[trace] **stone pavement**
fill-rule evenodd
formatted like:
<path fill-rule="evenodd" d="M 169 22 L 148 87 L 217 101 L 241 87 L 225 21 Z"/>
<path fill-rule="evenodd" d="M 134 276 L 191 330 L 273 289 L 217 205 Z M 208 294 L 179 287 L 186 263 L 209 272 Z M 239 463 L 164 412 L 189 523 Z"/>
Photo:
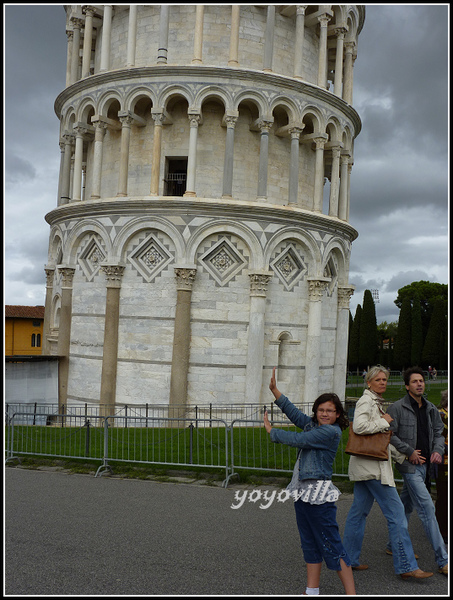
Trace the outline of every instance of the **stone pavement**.
<path fill-rule="evenodd" d="M 300 547 L 292 502 L 248 501 L 252 497 L 281 490 L 270 486 L 243 486 L 232 483 L 227 489 L 197 484 L 180 484 L 87 475 L 9 467 L 5 471 L 5 595 L 300 595 L 305 588 L 306 571 Z M 448 578 L 437 573 L 433 556 L 417 516 L 411 518 L 410 531 L 415 551 L 420 555 L 419 565 L 422 569 L 436 571 L 433 577 L 424 581 L 404 580 L 394 575 L 391 557 L 384 554 L 387 532 L 385 519 L 375 503 L 368 519 L 362 558 L 371 567 L 368 571 L 354 572 L 358 595 L 415 595 L 443 596 L 449 593 Z M 343 589 L 336 573 L 328 570 L 324 564 L 321 577 L 321 595 L 343 595 Z M 341 532 L 353 497 L 345 494 L 339 498 L 337 515 Z M 247 495 L 241 508 L 234 509 L 236 492 Z"/>

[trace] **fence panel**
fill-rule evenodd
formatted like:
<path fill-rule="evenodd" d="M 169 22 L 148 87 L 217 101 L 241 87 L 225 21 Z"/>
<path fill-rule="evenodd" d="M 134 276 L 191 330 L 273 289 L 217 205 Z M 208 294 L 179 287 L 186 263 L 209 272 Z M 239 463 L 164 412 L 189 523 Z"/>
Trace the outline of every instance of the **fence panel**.
<path fill-rule="evenodd" d="M 225 421 L 217 419 L 166 418 L 162 417 L 136 417 L 130 416 L 110 416 L 105 419 L 104 449 L 103 466 L 98 469 L 96 476 L 102 475 L 106 469 L 111 470 L 110 462 L 130 462 L 216 468 L 225 469 L 226 477 L 228 476 L 228 427 Z"/>
<path fill-rule="evenodd" d="M 104 446 L 103 418 L 95 415 L 77 415 L 19 412 L 12 415 L 7 422 L 7 461 L 23 455 L 43 456 L 59 458 L 79 458 L 102 459 Z"/>

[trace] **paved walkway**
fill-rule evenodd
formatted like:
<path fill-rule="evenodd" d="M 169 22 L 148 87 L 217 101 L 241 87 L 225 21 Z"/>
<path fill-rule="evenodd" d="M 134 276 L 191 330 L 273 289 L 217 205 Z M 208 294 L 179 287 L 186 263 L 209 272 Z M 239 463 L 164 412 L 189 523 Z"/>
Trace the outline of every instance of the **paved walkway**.
<path fill-rule="evenodd" d="M 305 588 L 306 571 L 299 543 L 292 501 L 274 502 L 266 509 L 258 508 L 263 501 L 249 502 L 250 494 L 258 488 L 233 485 L 228 488 L 101 477 L 8 467 L 5 471 L 5 497 L 6 541 L 4 594 L 13 595 L 300 595 Z M 370 564 L 370 571 L 354 573 L 358 595 L 428 595 L 432 597 L 448 595 L 448 578 L 437 573 L 432 551 L 427 542 L 417 515 L 411 519 L 410 531 L 415 551 L 420 555 L 419 567 L 436 572 L 432 578 L 422 581 L 404 581 L 394 575 L 391 558 L 385 554 L 386 523 L 376 504 L 369 515 L 362 560 Z M 343 590 L 337 575 L 323 566 L 320 591 L 324 595 L 343 595 Z M 342 495 L 338 502 L 338 519 L 341 529 L 352 501 L 352 495 Z M 232 509 L 237 491 L 241 494 L 248 492 L 242 508 Z M 261 486 L 262 491 L 279 490 L 270 486 Z"/>

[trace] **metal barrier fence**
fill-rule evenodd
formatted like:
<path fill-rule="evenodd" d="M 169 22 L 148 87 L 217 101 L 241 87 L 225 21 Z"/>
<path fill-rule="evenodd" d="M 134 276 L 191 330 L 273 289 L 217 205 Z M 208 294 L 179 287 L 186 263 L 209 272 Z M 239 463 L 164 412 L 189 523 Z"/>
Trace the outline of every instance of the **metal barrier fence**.
<path fill-rule="evenodd" d="M 102 462 L 94 476 L 102 476 L 106 471 L 113 472 L 111 463 L 123 462 L 223 469 L 226 475 L 222 485 L 227 486 L 231 478 L 240 470 L 291 473 L 297 456 L 297 449 L 281 444 L 272 443 L 264 428 L 262 420 L 254 419 L 234 419 L 229 426 L 225 420 L 202 418 L 136 417 L 120 415 L 105 417 L 87 414 L 60 414 L 18 412 L 7 416 L 6 431 L 6 462 L 28 455 L 61 458 L 85 459 Z M 333 474 L 346 477 L 348 462 L 342 441 L 339 448 Z M 279 412 L 278 417 L 283 420 L 274 420 L 270 409 L 270 420 L 274 426 L 294 431 L 295 427 Z"/>

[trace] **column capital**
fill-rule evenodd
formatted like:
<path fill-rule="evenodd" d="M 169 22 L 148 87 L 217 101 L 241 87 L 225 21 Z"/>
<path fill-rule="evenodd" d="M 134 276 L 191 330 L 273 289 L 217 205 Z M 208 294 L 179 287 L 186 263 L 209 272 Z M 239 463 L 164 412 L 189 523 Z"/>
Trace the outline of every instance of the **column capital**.
<path fill-rule="evenodd" d="M 61 283 L 61 288 L 72 288 L 74 274 L 76 269 L 74 268 L 62 265 L 57 265 L 57 269 L 62 278 Z"/>
<path fill-rule="evenodd" d="M 55 267 L 45 266 L 44 268 L 46 275 L 46 287 L 51 287 L 53 286 L 53 282 L 55 271 Z"/>
<path fill-rule="evenodd" d="M 121 265 L 117 265 L 101 264 L 100 269 L 104 272 L 106 279 L 106 283 L 107 287 L 120 288 L 123 274 L 124 274 L 125 266 Z"/>
<path fill-rule="evenodd" d="M 348 286 L 338 286 L 338 308 L 343 309 L 349 309 L 349 305 L 350 299 L 354 293 L 355 289 L 355 286 L 352 285 Z"/>
<path fill-rule="evenodd" d="M 309 301 L 321 301 L 325 290 L 327 286 L 330 281 L 330 278 L 320 277 L 307 277 L 308 282 L 309 292 Z"/>
<path fill-rule="evenodd" d="M 188 113 L 188 117 L 190 126 L 192 128 L 198 128 L 202 121 L 202 118 L 200 113 Z"/>
<path fill-rule="evenodd" d="M 266 297 L 267 293 L 267 287 L 269 282 L 273 275 L 272 271 L 249 271 L 248 275 L 250 279 L 250 296 Z"/>
<path fill-rule="evenodd" d="M 175 267 L 174 270 L 175 273 L 177 290 L 192 291 L 193 283 L 194 283 L 197 269 L 194 267 Z"/>

